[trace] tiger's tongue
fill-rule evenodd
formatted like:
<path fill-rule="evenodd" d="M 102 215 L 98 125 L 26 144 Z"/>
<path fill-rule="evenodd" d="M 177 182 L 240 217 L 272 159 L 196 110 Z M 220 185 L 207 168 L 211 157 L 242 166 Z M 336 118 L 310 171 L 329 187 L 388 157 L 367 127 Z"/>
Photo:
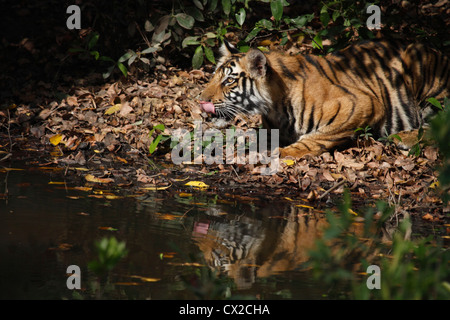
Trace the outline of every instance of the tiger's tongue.
<path fill-rule="evenodd" d="M 215 113 L 215 109 L 214 104 L 210 102 L 200 101 L 200 105 L 202 110 L 209 113 Z"/>

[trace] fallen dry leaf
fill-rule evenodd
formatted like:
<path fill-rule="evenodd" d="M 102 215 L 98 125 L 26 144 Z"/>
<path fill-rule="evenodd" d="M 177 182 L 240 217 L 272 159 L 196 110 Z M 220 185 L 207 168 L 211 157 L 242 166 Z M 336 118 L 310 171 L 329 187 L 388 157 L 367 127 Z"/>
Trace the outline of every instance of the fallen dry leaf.
<path fill-rule="evenodd" d="M 95 176 L 91 174 L 87 174 L 85 177 L 86 180 L 90 182 L 97 183 L 110 183 L 114 182 L 114 179 L 110 178 L 101 178 L 95 177 Z"/>

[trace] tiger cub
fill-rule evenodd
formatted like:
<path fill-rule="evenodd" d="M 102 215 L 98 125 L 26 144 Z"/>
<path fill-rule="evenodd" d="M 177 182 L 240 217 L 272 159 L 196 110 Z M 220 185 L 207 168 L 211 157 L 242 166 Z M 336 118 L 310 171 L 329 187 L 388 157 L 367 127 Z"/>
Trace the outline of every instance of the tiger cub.
<path fill-rule="evenodd" d="M 200 107 L 207 112 L 214 113 L 220 117 L 229 117 L 240 113 L 249 114 L 258 113 L 262 114 L 263 127 L 269 129 L 279 129 L 280 145 L 284 147 L 279 151 L 282 157 L 290 156 L 299 158 L 308 154 L 317 155 L 350 141 L 357 128 L 370 127 L 375 135 L 386 136 L 396 133 L 400 135 L 404 147 L 412 146 L 411 130 L 416 130 L 425 123 L 426 117 L 434 112 L 433 106 L 425 100 L 430 97 L 434 97 L 441 101 L 446 96 L 450 96 L 450 68 L 449 59 L 440 53 L 421 44 L 412 44 L 406 45 L 385 40 L 380 40 L 354 45 L 323 57 L 311 55 L 288 55 L 276 51 L 265 53 L 257 49 L 252 49 L 246 53 L 242 53 L 225 41 L 221 48 L 221 57 L 218 61 L 215 73 L 200 97 Z"/>

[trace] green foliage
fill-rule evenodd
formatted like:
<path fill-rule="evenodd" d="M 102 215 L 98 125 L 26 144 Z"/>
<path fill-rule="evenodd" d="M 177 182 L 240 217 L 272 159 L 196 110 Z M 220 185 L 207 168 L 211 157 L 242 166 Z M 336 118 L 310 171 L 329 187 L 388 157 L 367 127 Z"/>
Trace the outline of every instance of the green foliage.
<path fill-rule="evenodd" d="M 380 260 L 381 276 L 381 289 L 371 292 L 373 298 L 404 300 L 417 299 L 450 299 L 450 271 L 447 266 L 450 260 L 450 250 L 443 248 L 440 244 L 435 246 L 426 239 L 414 241 L 405 240 L 403 236 L 410 223 L 407 219 L 402 224 L 399 232 L 395 234 L 393 239 L 391 256 L 385 256 Z M 361 284 L 356 292 L 364 298 L 369 298 L 371 295 Z"/>
<path fill-rule="evenodd" d="M 312 12 L 299 12 L 294 9 L 287 11 L 291 7 L 298 5 L 296 1 L 277 0 L 194 0 L 192 1 L 162 1 L 158 2 L 156 11 L 154 2 L 139 1 L 132 5 L 113 1 L 111 6 L 99 9 L 107 9 L 107 12 L 99 14 L 101 21 L 106 21 L 108 26 L 115 22 L 109 13 L 117 11 L 117 6 L 124 6 L 123 11 L 130 15 L 128 19 L 128 36 L 141 35 L 139 41 L 134 40 L 136 48 L 125 47 L 118 55 L 119 59 L 102 56 L 97 49 L 82 49 L 76 46 L 72 50 L 81 50 L 97 60 L 110 63 L 103 77 L 108 77 L 117 69 L 126 77 L 132 64 L 138 62 L 147 71 L 158 62 L 164 61 L 163 56 L 190 62 L 193 68 L 199 68 L 206 63 L 216 63 L 213 52 L 224 39 L 232 34 L 238 39 L 237 48 L 244 53 L 262 38 L 269 39 L 282 46 L 296 42 L 301 43 L 306 37 L 312 41 L 312 47 L 322 55 L 339 49 L 358 39 L 371 39 L 375 37 L 374 33 L 365 26 L 369 15 L 366 11 L 368 6 L 372 4 L 378 5 L 381 1 L 375 0 L 370 2 L 345 0 L 326 0 L 316 3 Z M 126 35 L 111 34 L 106 41 L 110 44 L 121 41 Z M 98 30 L 86 42 L 88 47 L 93 48 L 89 43 L 98 41 Z M 391 4 L 394 16 L 401 10 L 397 4 Z M 388 23 L 389 15 L 382 17 L 384 25 Z M 110 30 L 105 27 L 103 31 L 105 36 Z M 430 33 L 423 30 L 426 36 Z M 111 52 L 108 56 L 115 56 Z"/>
<path fill-rule="evenodd" d="M 149 147 L 149 153 L 152 154 L 156 149 L 160 143 L 170 139 L 170 135 L 158 134 L 156 138 L 154 139 L 153 140 Z M 165 130 L 165 126 L 163 124 L 159 124 L 155 126 L 154 126 L 150 132 L 149 135 L 150 138 L 152 138 L 154 132 L 157 130 L 161 131 L 161 132 Z"/>
<path fill-rule="evenodd" d="M 369 16 L 366 12 L 368 6 L 372 4 L 378 4 L 380 1 L 374 1 L 370 3 L 364 1 L 360 2 L 357 2 L 349 0 L 340 0 L 336 1 L 330 0 L 320 2 L 322 3 L 319 17 L 322 24 L 322 29 L 317 34 L 315 40 L 319 43 L 325 38 L 331 41 L 332 45 L 326 50 L 329 52 L 339 49 L 347 45 L 351 40 L 356 38 L 365 39 L 370 39 L 374 38 L 373 32 L 366 28 L 366 20 Z"/>
<path fill-rule="evenodd" d="M 92 271 L 98 276 L 102 276 L 106 274 L 114 268 L 117 264 L 127 253 L 125 242 L 118 242 L 115 237 L 107 238 L 106 237 L 95 243 L 96 250 L 97 254 L 97 260 L 90 261 L 87 267 Z"/>
<path fill-rule="evenodd" d="M 402 141 L 401 137 L 397 134 L 390 134 L 392 135 L 388 135 L 378 138 L 378 141 L 382 142 L 387 146 L 389 146 L 395 143 L 395 140 L 402 142 Z"/>
<path fill-rule="evenodd" d="M 418 131 L 417 143 L 412 146 L 408 154 L 416 157 L 420 156 L 420 155 L 422 151 L 422 145 L 421 147 L 422 140 L 424 136 L 424 130 L 422 126 L 421 125 Z"/>
<path fill-rule="evenodd" d="M 370 132 L 373 129 L 369 126 L 364 127 L 366 128 L 358 128 L 353 132 L 357 133 L 361 131 L 363 132 L 359 134 L 359 138 L 366 140 L 367 140 L 374 135 Z"/>
<path fill-rule="evenodd" d="M 444 201 L 450 200 L 448 192 L 450 189 L 450 145 L 449 141 L 450 133 L 450 99 L 446 98 L 443 101 L 444 105 L 442 106 L 440 102 L 433 98 L 427 100 L 440 110 L 430 121 L 430 128 L 427 135 L 429 138 L 435 142 L 443 158 L 442 165 L 439 170 L 439 180 L 441 188 L 444 191 L 443 196 Z"/>
<path fill-rule="evenodd" d="M 387 218 L 393 214 L 394 208 L 389 206 L 384 202 L 376 202 L 376 208 L 367 209 L 363 217 L 362 228 L 356 228 L 362 222 L 356 222 L 351 208 L 352 204 L 349 192 L 346 191 L 338 213 L 327 212 L 327 219 L 330 225 L 325 229 L 323 237 L 316 242 L 316 247 L 310 253 L 310 259 L 308 263 L 312 268 L 314 276 L 330 287 L 328 294 L 329 298 L 371 299 L 450 299 L 450 270 L 448 266 L 450 259 L 450 251 L 439 244 L 431 244 L 429 239 L 409 240 L 405 237 L 411 227 L 411 222 L 407 218 L 401 222 L 398 230 L 393 236 L 392 245 L 382 242 L 379 233 Z M 368 275 L 361 277 L 370 265 L 376 265 L 380 267 L 381 273 L 381 289 L 368 289 L 366 282 Z M 382 216 L 378 220 L 373 219 L 375 211 Z"/>

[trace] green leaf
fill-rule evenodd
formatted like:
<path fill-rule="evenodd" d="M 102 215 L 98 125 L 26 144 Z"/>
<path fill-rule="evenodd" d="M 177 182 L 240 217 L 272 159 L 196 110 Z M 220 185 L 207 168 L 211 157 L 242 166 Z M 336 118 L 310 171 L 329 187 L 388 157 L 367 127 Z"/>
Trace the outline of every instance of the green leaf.
<path fill-rule="evenodd" d="M 99 38 L 99 34 L 96 32 L 94 32 L 90 38 L 88 42 L 88 50 L 91 50 L 97 43 Z"/>
<path fill-rule="evenodd" d="M 134 55 L 131 57 L 130 58 L 128 61 L 128 66 L 131 66 L 132 62 L 133 64 L 134 62 L 138 56 L 137 55 L 136 53 L 135 55 Z M 143 58 L 141 59 L 145 59 L 147 58 Z"/>
<path fill-rule="evenodd" d="M 193 56 L 192 63 L 193 68 L 195 69 L 199 69 L 203 63 L 203 48 L 201 45 L 197 47 Z"/>
<path fill-rule="evenodd" d="M 211 32 L 207 32 L 205 35 L 208 39 L 212 39 L 217 38 L 217 35 L 215 33 Z"/>
<path fill-rule="evenodd" d="M 286 44 L 289 40 L 287 32 L 283 32 L 282 34 L 282 38 L 280 43 L 282 46 L 286 45 Z"/>
<path fill-rule="evenodd" d="M 241 8 L 238 13 L 235 14 L 236 20 L 238 23 L 238 24 L 242 26 L 245 20 L 246 16 L 246 12 L 244 8 Z"/>
<path fill-rule="evenodd" d="M 231 0 L 222 0 L 222 6 L 224 14 L 228 16 L 230 14 L 231 8 Z"/>
<path fill-rule="evenodd" d="M 270 4 L 272 14 L 274 18 L 277 22 L 281 20 L 283 13 L 283 1 L 281 0 L 272 0 Z"/>
<path fill-rule="evenodd" d="M 301 28 L 305 26 L 307 23 L 311 22 L 314 17 L 314 14 L 306 14 L 290 20 L 290 22 L 294 24 L 297 28 Z"/>
<path fill-rule="evenodd" d="M 186 13 L 194 18 L 195 20 L 203 22 L 205 21 L 203 14 L 198 8 L 194 7 L 190 7 L 186 8 Z"/>
<path fill-rule="evenodd" d="M 248 42 L 254 38 L 262 29 L 263 28 L 255 27 L 247 36 L 245 39 L 245 42 Z"/>
<path fill-rule="evenodd" d="M 199 45 L 200 43 L 200 41 L 198 41 L 198 36 L 187 36 L 182 42 L 182 48 L 185 48 L 190 45 Z"/>
<path fill-rule="evenodd" d="M 180 13 L 176 15 L 175 16 L 176 20 L 180 26 L 186 29 L 192 29 L 193 25 L 194 27 L 195 20 L 193 17 L 188 15 L 184 13 Z"/>
<path fill-rule="evenodd" d="M 203 4 L 198 0 L 193 0 L 194 5 L 199 9 L 202 10 L 204 9 Z"/>
<path fill-rule="evenodd" d="M 127 77 L 127 68 L 120 62 L 118 62 L 117 65 L 120 70 L 125 77 Z"/>
<path fill-rule="evenodd" d="M 144 57 L 139 57 L 139 61 L 140 60 L 144 63 L 148 65 L 150 65 L 150 60 Z M 130 66 L 132 62 L 131 61 L 130 63 L 131 59 L 129 60 L 129 64 Z"/>
<path fill-rule="evenodd" d="M 141 50 L 141 54 L 146 54 L 151 53 L 162 50 L 162 48 L 158 45 L 150 47 L 147 47 L 149 48 L 143 50 L 142 52 Z"/>
<path fill-rule="evenodd" d="M 216 9 L 218 2 L 218 0 L 214 0 L 210 1 L 210 6 L 209 11 L 212 12 Z"/>
<path fill-rule="evenodd" d="M 213 50 L 212 52 L 211 48 L 205 46 L 203 47 L 206 58 L 212 63 L 214 64 L 216 63 L 215 60 Z"/>
<path fill-rule="evenodd" d="M 162 135 L 158 135 L 153 141 L 149 147 L 149 153 L 152 154 L 156 149 L 156 148 L 160 141 L 162 137 Z"/>
<path fill-rule="evenodd" d="M 429 102 L 434 106 L 440 109 L 441 110 L 443 110 L 443 108 L 441 104 L 436 98 L 432 97 L 430 98 L 428 98 L 427 101 Z"/>
<path fill-rule="evenodd" d="M 273 29 L 273 24 L 270 20 L 264 19 L 259 20 L 256 24 L 259 28 L 260 27 L 271 30 Z"/>
<path fill-rule="evenodd" d="M 155 28 L 152 23 L 148 20 L 146 20 L 144 26 L 144 28 L 146 32 L 150 32 L 154 30 Z"/>
<path fill-rule="evenodd" d="M 326 6 L 324 6 L 321 8 L 320 15 L 320 19 L 324 27 L 326 27 L 328 24 L 330 20 L 330 17 Z"/>
<path fill-rule="evenodd" d="M 114 69 L 115 65 L 110 66 L 107 70 L 107 72 L 103 73 L 103 78 L 105 79 L 109 77 Z"/>
<path fill-rule="evenodd" d="M 314 48 L 318 49 L 323 50 L 322 39 L 322 38 L 320 34 L 317 34 L 313 39 L 313 40 L 312 44 Z"/>
<path fill-rule="evenodd" d="M 90 51 L 90 55 L 93 55 L 95 58 L 95 60 L 98 60 L 100 56 L 99 52 L 97 51 Z"/>
<path fill-rule="evenodd" d="M 444 108 L 448 110 L 450 107 L 450 99 L 446 97 L 444 97 Z"/>
<path fill-rule="evenodd" d="M 341 16 L 341 15 L 340 11 L 337 11 L 337 10 L 333 12 L 332 16 L 332 20 L 335 21 Z"/>
<path fill-rule="evenodd" d="M 128 51 L 128 52 L 121 56 L 118 60 L 119 62 L 123 62 L 127 60 L 133 56 L 134 55 L 136 55 L 136 53 L 132 51 Z"/>

